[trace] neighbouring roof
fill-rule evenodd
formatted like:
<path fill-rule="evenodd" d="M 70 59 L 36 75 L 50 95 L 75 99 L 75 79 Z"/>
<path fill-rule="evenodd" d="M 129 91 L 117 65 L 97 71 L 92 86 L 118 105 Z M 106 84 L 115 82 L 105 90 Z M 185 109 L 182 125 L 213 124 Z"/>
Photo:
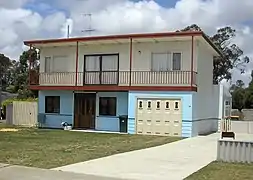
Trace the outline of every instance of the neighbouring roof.
<path fill-rule="evenodd" d="M 30 46 L 48 44 L 62 43 L 87 42 L 93 41 L 120 40 L 126 40 L 130 39 L 134 40 L 135 39 L 154 38 L 158 38 L 175 37 L 192 37 L 196 36 L 201 37 L 221 56 L 223 56 L 222 52 L 220 50 L 208 37 L 204 32 L 200 31 L 186 31 L 182 32 L 170 32 L 152 33 L 132 34 L 113 35 L 99 36 L 79 37 L 70 38 L 52 39 L 31 40 L 24 41 L 24 45 Z"/>
<path fill-rule="evenodd" d="M 11 98 L 17 97 L 17 94 L 15 94 L 7 92 L 2 91 L 2 93 L 0 90 L 0 94 L 1 98 L 0 96 L 0 101 L 4 101 L 5 100 Z M 1 106 L 1 102 L 0 103 Z"/>

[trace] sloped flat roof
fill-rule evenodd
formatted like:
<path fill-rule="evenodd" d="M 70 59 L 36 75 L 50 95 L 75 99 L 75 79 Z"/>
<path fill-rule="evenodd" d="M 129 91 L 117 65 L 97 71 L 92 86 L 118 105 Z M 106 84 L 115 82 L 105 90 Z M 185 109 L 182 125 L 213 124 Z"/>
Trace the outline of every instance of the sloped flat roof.
<path fill-rule="evenodd" d="M 24 44 L 28 46 L 45 45 L 43 44 L 67 43 L 82 42 L 99 41 L 118 40 L 138 39 L 151 38 L 156 38 L 175 37 L 185 37 L 198 36 L 203 37 L 204 40 L 221 56 L 223 56 L 222 52 L 220 50 L 208 37 L 204 32 L 200 31 L 185 31 L 183 32 L 170 32 L 152 33 L 132 34 L 113 35 L 99 36 L 80 37 L 68 38 L 54 39 L 50 39 L 32 40 L 24 41 Z"/>

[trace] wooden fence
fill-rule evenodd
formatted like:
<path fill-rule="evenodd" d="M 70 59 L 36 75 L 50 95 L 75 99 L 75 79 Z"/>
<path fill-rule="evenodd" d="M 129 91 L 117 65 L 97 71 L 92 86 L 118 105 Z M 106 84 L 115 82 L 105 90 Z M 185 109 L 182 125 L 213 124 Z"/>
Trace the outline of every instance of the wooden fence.
<path fill-rule="evenodd" d="M 30 102 L 14 101 L 13 104 L 7 106 L 6 111 L 6 123 L 12 125 L 18 125 L 23 126 L 32 127 L 37 125 L 38 107 L 38 106 L 37 102 Z"/>

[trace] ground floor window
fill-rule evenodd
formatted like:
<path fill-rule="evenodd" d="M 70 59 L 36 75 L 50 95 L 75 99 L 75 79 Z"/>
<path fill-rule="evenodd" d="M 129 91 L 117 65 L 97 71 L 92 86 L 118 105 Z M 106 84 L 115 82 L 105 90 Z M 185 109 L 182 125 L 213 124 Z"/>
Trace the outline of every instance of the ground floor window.
<path fill-rule="evenodd" d="M 60 96 L 46 96 L 45 99 L 45 112 L 48 113 L 60 113 Z"/>
<path fill-rule="evenodd" d="M 116 116 L 116 103 L 117 105 L 116 99 L 117 101 L 116 97 L 100 97 L 99 100 L 99 115 L 105 115 L 112 116 Z"/>

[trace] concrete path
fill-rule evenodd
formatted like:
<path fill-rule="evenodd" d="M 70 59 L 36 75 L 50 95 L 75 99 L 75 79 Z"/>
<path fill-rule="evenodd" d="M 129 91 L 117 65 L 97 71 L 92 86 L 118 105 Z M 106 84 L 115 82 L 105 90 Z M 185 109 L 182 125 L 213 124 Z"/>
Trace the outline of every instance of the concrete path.
<path fill-rule="evenodd" d="M 25 167 L 21 166 L 17 166 L 4 164 L 0 164 L 0 180 L 121 180 L 119 179 L 105 177 L 101 177 L 90 175 L 80 174 L 68 172 L 55 171 L 36 168 Z"/>
<path fill-rule="evenodd" d="M 214 134 L 207 136 L 202 136 L 186 139 L 172 143 L 157 147 L 125 153 L 111 156 L 75 164 L 53 169 L 58 170 L 102 176 L 108 177 L 123 178 L 141 180 L 181 180 L 205 166 L 216 159 L 217 147 L 217 141 L 219 138 L 219 134 Z"/>

